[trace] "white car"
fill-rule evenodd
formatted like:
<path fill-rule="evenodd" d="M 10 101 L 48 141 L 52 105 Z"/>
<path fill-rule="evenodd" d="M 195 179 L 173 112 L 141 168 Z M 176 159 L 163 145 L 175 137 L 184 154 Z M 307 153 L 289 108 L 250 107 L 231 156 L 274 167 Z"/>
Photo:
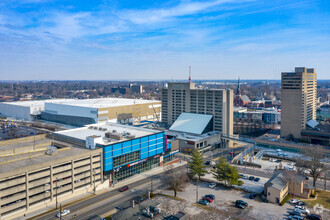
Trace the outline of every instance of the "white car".
<path fill-rule="evenodd" d="M 298 206 L 296 205 L 294 210 L 298 212 L 301 212 L 305 214 L 309 214 L 311 212 L 309 210 L 302 206 Z"/>
<path fill-rule="evenodd" d="M 245 175 L 244 174 L 243 179 L 247 179 L 249 178 Z"/>
<path fill-rule="evenodd" d="M 213 188 L 212 189 L 216 187 L 216 183 L 210 183 L 209 186 L 209 188 Z"/>
<path fill-rule="evenodd" d="M 295 204 L 301 200 L 296 199 L 292 199 L 289 201 L 291 204 Z"/>
<path fill-rule="evenodd" d="M 291 162 L 286 165 L 290 166 L 294 166 L 296 164 L 292 162 Z"/>
<path fill-rule="evenodd" d="M 268 160 L 271 162 L 275 162 L 276 160 L 272 158 Z"/>
<path fill-rule="evenodd" d="M 56 217 L 58 217 L 58 218 L 62 216 L 64 216 L 68 214 L 70 214 L 70 210 L 64 210 L 61 212 L 57 213 Z"/>

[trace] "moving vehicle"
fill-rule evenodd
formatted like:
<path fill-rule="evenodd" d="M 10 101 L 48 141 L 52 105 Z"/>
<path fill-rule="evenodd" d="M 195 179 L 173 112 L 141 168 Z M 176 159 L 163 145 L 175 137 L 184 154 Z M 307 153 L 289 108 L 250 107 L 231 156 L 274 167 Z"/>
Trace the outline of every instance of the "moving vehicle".
<path fill-rule="evenodd" d="M 123 192 L 129 189 L 129 187 L 127 185 L 123 187 L 120 189 L 120 192 Z"/>
<path fill-rule="evenodd" d="M 60 218 L 62 216 L 66 216 L 64 215 L 70 214 L 70 210 L 66 209 L 66 210 L 61 211 L 63 212 L 58 212 L 56 216 L 56 217 Z"/>
<path fill-rule="evenodd" d="M 200 199 L 198 202 L 198 203 L 202 205 L 206 205 L 206 207 L 209 203 L 205 200 Z"/>
<path fill-rule="evenodd" d="M 216 187 L 216 183 L 210 183 L 209 186 L 209 188 L 213 188 L 212 189 Z"/>

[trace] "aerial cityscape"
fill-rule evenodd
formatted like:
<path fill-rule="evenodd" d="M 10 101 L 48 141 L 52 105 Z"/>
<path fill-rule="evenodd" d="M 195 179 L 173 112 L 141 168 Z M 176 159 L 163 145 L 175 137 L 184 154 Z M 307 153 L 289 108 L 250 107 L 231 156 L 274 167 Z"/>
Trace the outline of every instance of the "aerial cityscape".
<path fill-rule="evenodd" d="M 310 219 L 315 220 L 330 219 L 330 73 L 330 3 L 324 0 L 302 1 L 231 0 L 129 1 L 105 0 L 86 1 L 32 0 L 3 0 L 0 6 L 0 219 L 49 220 L 55 219 L 104 220 L 209 220 L 236 219 L 245 220 Z"/>

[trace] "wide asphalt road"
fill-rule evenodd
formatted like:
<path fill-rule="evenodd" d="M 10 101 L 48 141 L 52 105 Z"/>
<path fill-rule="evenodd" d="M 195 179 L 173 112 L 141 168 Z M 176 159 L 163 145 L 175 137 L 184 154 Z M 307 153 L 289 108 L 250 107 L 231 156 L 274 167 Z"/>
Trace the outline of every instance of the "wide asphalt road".
<path fill-rule="evenodd" d="M 145 188 L 150 188 L 150 184 L 146 184 L 151 182 L 151 177 L 146 178 L 129 184 L 130 190 L 125 192 L 121 193 L 118 189 L 103 193 L 104 194 L 97 195 L 85 200 L 75 203 L 71 205 L 62 207 L 64 209 L 69 209 L 71 213 L 80 211 L 92 205 L 99 203 L 112 197 L 118 196 L 117 202 L 110 202 L 107 204 L 94 210 L 89 211 L 80 215 L 76 215 L 74 219 L 83 219 L 81 220 L 87 219 L 96 215 L 101 215 L 109 211 L 117 206 L 121 206 L 125 202 L 137 196 L 136 193 L 130 192 L 131 189 L 144 185 L 146 185 Z M 57 211 L 53 211 L 42 216 L 32 218 L 30 219 L 45 220 L 57 219 L 56 216 Z M 173 173 L 179 170 L 186 169 L 184 165 L 173 169 Z M 160 183 L 156 183 L 152 185 L 154 189 L 160 188 Z M 153 179 L 159 178 L 163 175 L 162 173 L 152 176 Z M 70 215 L 68 219 L 72 218 L 71 214 Z M 61 219 L 66 219 L 65 216 Z"/>

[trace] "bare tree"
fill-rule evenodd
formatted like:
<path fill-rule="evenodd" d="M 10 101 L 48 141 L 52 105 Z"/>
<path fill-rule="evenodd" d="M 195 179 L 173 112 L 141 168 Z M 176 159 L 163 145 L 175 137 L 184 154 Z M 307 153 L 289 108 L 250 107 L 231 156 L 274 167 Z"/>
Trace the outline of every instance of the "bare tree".
<path fill-rule="evenodd" d="M 297 161 L 296 166 L 299 167 L 309 169 L 311 174 L 313 178 L 313 187 L 316 188 L 316 182 L 317 180 L 324 171 L 326 168 L 326 163 L 322 161 L 325 157 L 325 153 L 321 150 L 324 150 L 320 147 L 314 146 L 309 149 L 304 151 L 303 153 L 305 156 L 305 158 L 299 158 Z"/>
<path fill-rule="evenodd" d="M 167 184 L 172 191 L 173 189 L 174 195 L 175 198 L 177 195 L 177 191 L 180 191 L 189 179 L 185 171 L 180 171 L 174 172 L 173 169 L 168 169 L 164 174 L 164 180 Z"/>

